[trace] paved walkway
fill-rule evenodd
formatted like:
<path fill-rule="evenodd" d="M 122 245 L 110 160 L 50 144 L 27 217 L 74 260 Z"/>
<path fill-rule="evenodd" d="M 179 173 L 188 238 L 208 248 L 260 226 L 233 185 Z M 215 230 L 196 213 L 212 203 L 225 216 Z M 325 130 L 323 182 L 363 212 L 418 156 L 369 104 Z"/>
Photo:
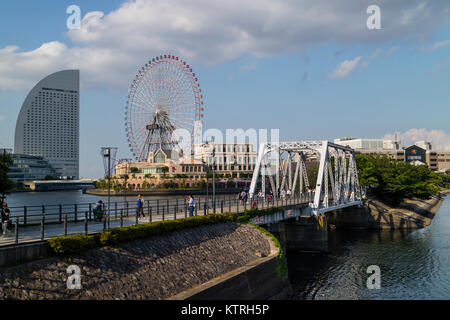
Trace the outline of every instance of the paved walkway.
<path fill-rule="evenodd" d="M 33 225 L 31 226 L 19 226 L 18 233 L 18 243 L 25 243 L 38 241 L 42 240 L 41 227 L 40 225 Z M 59 236 L 65 235 L 64 224 L 54 223 L 52 224 L 46 224 L 44 227 L 44 240 Z M 166 220 L 181 219 L 186 218 L 186 213 L 183 206 L 183 211 L 178 212 L 175 217 L 174 212 L 162 214 L 151 214 L 151 222 Z M 86 233 L 84 220 L 77 222 L 68 222 L 67 227 L 67 235 L 84 234 Z M 16 243 L 15 230 L 11 229 L 6 236 L 0 236 L 0 247 Z M 101 232 L 104 230 L 104 223 L 100 222 L 88 221 L 88 234 L 93 234 Z M 241 202 L 237 207 L 235 201 L 233 201 L 233 206 L 228 203 L 223 207 L 223 212 L 244 212 L 244 207 Z M 136 225 L 136 216 L 133 215 L 128 217 L 123 217 L 123 226 Z M 116 219 L 112 218 L 109 222 L 109 229 L 120 227 L 120 218 Z M 139 219 L 139 224 L 150 222 L 150 217 L 147 212 L 144 218 Z M 204 208 L 197 208 L 197 215 L 204 215 L 205 211 Z M 220 213 L 222 211 L 221 207 L 216 207 L 216 213 Z M 259 210 L 263 208 L 263 204 L 259 201 L 258 206 Z M 214 213 L 212 208 L 207 211 L 207 214 Z M 270 207 L 277 206 L 276 202 L 270 205 Z M 267 208 L 268 203 L 264 203 L 264 208 Z M 248 210 L 251 206 L 246 206 Z M 281 202 L 277 205 L 281 206 Z"/>

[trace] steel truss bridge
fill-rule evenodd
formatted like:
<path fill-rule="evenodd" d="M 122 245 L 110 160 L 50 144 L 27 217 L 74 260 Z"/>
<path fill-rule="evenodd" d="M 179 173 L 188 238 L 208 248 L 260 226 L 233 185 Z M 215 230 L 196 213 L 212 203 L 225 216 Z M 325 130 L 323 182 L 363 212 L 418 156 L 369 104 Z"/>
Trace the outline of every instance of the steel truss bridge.
<path fill-rule="evenodd" d="M 313 201 L 308 204 L 311 208 L 314 215 L 320 215 L 327 212 L 347 207 L 362 205 L 362 195 L 355 158 L 355 154 L 353 149 L 332 143 L 328 141 L 295 141 L 291 142 L 266 143 L 261 144 L 251 183 L 248 200 L 253 201 L 262 195 L 265 199 L 266 191 L 271 190 L 274 199 L 295 198 L 308 198 L 312 192 L 314 196 Z M 315 187 L 310 186 L 307 170 L 307 161 L 319 161 L 317 180 Z"/>

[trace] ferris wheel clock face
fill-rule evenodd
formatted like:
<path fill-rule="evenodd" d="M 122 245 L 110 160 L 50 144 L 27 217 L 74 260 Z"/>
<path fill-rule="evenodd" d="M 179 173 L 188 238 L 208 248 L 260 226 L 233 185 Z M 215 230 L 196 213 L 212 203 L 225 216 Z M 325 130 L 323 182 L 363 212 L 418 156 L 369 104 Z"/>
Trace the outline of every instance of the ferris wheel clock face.
<path fill-rule="evenodd" d="M 187 62 L 174 55 L 162 55 L 151 60 L 143 66 L 132 83 L 127 102 L 125 116 L 125 124 L 127 139 L 133 156 L 138 161 L 147 161 L 148 153 L 154 150 L 158 144 L 162 146 L 173 146 L 172 134 L 175 129 L 187 129 L 191 136 L 192 141 L 197 123 L 202 121 L 204 109 L 203 104 L 203 96 L 197 76 Z"/>

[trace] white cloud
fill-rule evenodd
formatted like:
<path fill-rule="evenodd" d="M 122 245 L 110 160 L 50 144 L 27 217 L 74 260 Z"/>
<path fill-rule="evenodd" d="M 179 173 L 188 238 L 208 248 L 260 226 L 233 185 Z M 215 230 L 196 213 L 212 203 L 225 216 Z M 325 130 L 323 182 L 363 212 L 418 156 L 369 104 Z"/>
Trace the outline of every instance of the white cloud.
<path fill-rule="evenodd" d="M 405 39 L 423 39 L 433 31 L 450 22 L 450 2 L 446 0 L 396 0 L 378 0 L 383 16 L 383 32 L 375 34 L 364 28 L 367 17 L 365 10 L 372 0 L 319 1 L 301 0 L 274 1 L 270 0 L 232 0 L 220 1 L 194 0 L 168 0 L 164 1 L 146 0 L 131 0 L 123 3 L 118 9 L 106 14 L 102 12 L 89 12 L 84 16 L 81 30 L 71 30 L 67 34 L 71 43 L 65 44 L 55 41 L 49 41 L 35 50 L 23 52 L 15 45 L 0 48 L 0 89 L 30 88 L 36 81 L 53 71 L 69 68 L 80 68 L 83 85 L 113 88 L 123 88 L 128 86 L 135 73 L 147 60 L 163 53 L 172 53 L 182 57 L 191 63 L 212 65 L 246 56 L 273 56 L 295 52 L 303 53 L 312 47 L 328 42 L 347 44 L 376 43 Z"/>
<path fill-rule="evenodd" d="M 448 46 L 450 44 L 450 40 L 446 40 L 438 42 L 437 42 L 432 45 L 429 49 L 432 51 L 434 51 L 434 50 Z"/>
<path fill-rule="evenodd" d="M 346 60 L 340 63 L 336 69 L 330 74 L 329 74 L 328 78 L 333 80 L 343 78 L 347 76 L 357 67 L 359 63 L 362 58 L 362 56 L 357 56 L 359 57 L 356 57 L 352 60 Z"/>
<path fill-rule="evenodd" d="M 433 149 L 450 150 L 450 135 L 442 130 L 429 130 L 429 131 L 424 128 L 419 129 L 417 128 L 413 128 L 403 133 L 397 132 L 397 137 L 401 142 L 403 146 L 411 145 L 419 141 L 430 141 L 433 145 Z M 395 134 L 386 134 L 383 139 L 388 139 L 395 140 Z"/>

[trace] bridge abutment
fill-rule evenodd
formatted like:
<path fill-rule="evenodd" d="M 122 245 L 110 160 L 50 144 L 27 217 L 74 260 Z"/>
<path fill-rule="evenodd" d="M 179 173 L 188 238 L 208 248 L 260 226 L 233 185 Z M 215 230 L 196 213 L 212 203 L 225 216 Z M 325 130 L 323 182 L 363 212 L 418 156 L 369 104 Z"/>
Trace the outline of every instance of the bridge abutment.
<path fill-rule="evenodd" d="M 313 217 L 298 217 L 298 219 L 291 219 L 277 223 L 273 223 L 266 226 L 269 232 L 270 232 L 276 236 L 284 250 L 303 252 L 328 252 L 328 225 L 326 216 L 323 215 L 321 218 Z"/>
<path fill-rule="evenodd" d="M 295 220 L 283 222 L 284 228 L 285 248 L 289 250 L 304 252 L 328 252 L 328 231 L 327 220 L 325 216 L 319 218 L 315 217 L 300 217 Z"/>

